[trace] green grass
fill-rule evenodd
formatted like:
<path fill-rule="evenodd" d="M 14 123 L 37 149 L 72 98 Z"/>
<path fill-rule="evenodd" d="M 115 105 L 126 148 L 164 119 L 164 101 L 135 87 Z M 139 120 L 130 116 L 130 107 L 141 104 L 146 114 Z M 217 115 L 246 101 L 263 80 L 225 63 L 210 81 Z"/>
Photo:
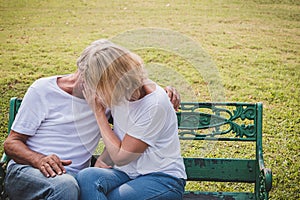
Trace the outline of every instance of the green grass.
<path fill-rule="evenodd" d="M 153 1 L 139 1 L 135 0 L 119 1 L 89 1 L 85 0 L 77 1 L 0 0 L 0 90 L 1 94 L 0 105 L 0 137 L 1 147 L 7 133 L 8 102 L 11 97 L 16 96 L 22 97 L 30 84 L 39 77 L 70 73 L 76 70 L 76 60 L 83 48 L 93 41 L 100 38 L 112 38 L 125 32 L 145 28 L 172 30 L 195 41 L 211 58 L 217 67 L 224 91 L 226 101 L 264 102 L 264 155 L 267 167 L 271 168 L 273 172 L 273 188 L 270 194 L 271 199 L 299 199 L 300 188 L 299 184 L 300 152 L 299 137 L 300 127 L 299 101 L 300 93 L 300 41 L 300 1 L 286 0 L 257 0 L 239 1 L 235 0 L 183 1 L 178 0 L 168 1 L 159 0 Z M 211 82 L 200 76 L 191 63 L 181 55 L 162 49 L 137 49 L 148 65 L 150 76 L 162 85 L 174 85 L 182 94 L 183 100 L 210 101 L 213 97 L 209 88 Z"/>

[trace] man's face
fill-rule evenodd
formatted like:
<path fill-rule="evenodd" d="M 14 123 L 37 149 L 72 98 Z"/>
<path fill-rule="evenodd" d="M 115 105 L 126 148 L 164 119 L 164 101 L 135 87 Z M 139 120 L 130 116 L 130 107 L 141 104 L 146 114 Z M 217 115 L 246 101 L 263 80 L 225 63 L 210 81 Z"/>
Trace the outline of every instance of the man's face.
<path fill-rule="evenodd" d="M 77 96 L 76 97 L 84 99 L 83 92 L 83 88 L 84 90 L 83 84 L 84 84 L 82 76 L 79 76 L 77 80 L 73 89 L 73 96 Z"/>

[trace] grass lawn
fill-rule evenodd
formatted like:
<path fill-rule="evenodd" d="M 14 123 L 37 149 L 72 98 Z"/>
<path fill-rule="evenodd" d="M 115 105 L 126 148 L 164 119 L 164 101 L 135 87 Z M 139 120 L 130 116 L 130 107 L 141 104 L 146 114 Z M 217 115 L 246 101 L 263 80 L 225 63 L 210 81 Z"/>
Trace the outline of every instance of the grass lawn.
<path fill-rule="evenodd" d="M 207 101 L 218 100 L 219 91 L 222 99 L 227 101 L 256 102 L 264 102 L 264 128 L 263 138 L 265 165 L 273 170 L 273 188 L 270 194 L 271 199 L 300 199 L 299 173 L 300 165 L 300 145 L 299 141 L 300 125 L 299 103 L 300 91 L 300 2 L 295 0 L 249 0 L 245 1 L 229 0 L 193 0 L 189 1 L 177 0 L 167 1 L 163 0 L 141 1 L 133 0 L 119 1 L 89 0 L 74 1 L 0 0 L 0 129 L 0 147 L 2 152 L 3 142 L 7 133 L 8 101 L 13 96 L 22 97 L 31 83 L 38 78 L 59 74 L 66 74 L 76 70 L 76 59 L 88 44 L 99 38 L 121 38 L 124 44 L 131 45 L 141 29 L 145 35 L 139 35 L 141 40 L 154 43 L 153 36 L 157 39 L 157 45 L 147 49 L 147 44 L 138 44 L 134 50 L 144 59 L 150 73 L 150 77 L 162 85 L 173 85 L 181 92 L 183 100 Z M 217 79 L 214 80 L 210 74 L 206 74 L 207 69 L 196 65 L 205 63 L 209 60 L 209 65 Z M 190 51 L 181 41 L 193 41 Z M 195 59 L 189 56 L 199 52 L 205 59 L 200 56 Z M 151 30 L 159 30 L 159 33 L 151 34 Z M 166 33 L 174 34 L 175 40 Z"/>

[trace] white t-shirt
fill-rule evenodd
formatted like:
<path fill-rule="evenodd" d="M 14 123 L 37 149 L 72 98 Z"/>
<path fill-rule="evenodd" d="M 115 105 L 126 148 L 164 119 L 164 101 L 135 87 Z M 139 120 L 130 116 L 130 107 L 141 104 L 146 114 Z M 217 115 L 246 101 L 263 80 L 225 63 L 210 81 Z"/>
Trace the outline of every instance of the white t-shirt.
<path fill-rule="evenodd" d="M 19 133 L 32 136 L 28 138 L 27 143 L 28 147 L 34 151 L 41 153 L 45 155 L 55 154 L 62 159 L 68 159 L 72 160 L 72 164 L 65 167 L 68 172 L 76 173 L 80 170 L 89 166 L 90 164 L 90 158 L 98 144 L 100 137 L 100 132 L 96 120 L 92 111 L 84 99 L 77 98 L 60 89 L 57 83 L 57 76 L 54 77 L 42 78 L 36 81 L 30 86 L 23 99 L 21 106 L 12 126 L 12 130 Z"/>
<path fill-rule="evenodd" d="M 132 178 L 136 178 L 137 176 L 155 172 L 162 172 L 180 178 L 186 179 L 185 169 L 180 150 L 180 144 L 178 136 L 178 130 L 176 114 L 165 91 L 156 84 L 156 90 L 139 100 L 131 102 L 126 101 L 126 102 L 112 108 L 112 115 L 114 119 L 114 130 L 118 137 L 122 140 L 126 133 L 133 137 L 141 140 L 149 145 L 145 152 L 136 160 L 124 166 L 116 166 L 114 167 L 125 172 Z"/>

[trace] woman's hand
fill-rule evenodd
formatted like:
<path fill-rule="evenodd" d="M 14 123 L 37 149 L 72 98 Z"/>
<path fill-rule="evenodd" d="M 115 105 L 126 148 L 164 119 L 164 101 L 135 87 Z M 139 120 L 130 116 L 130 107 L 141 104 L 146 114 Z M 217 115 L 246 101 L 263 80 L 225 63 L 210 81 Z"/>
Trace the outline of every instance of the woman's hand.
<path fill-rule="evenodd" d="M 97 159 L 97 160 L 94 166 L 96 167 L 103 168 L 112 168 L 112 166 L 108 165 L 103 161 L 101 159 Z"/>
<path fill-rule="evenodd" d="M 104 106 L 101 99 L 96 93 L 96 91 L 93 91 L 89 89 L 85 88 L 84 88 L 82 92 L 83 92 L 83 95 L 88 104 L 95 114 L 98 113 L 105 113 L 106 108 Z"/>
<path fill-rule="evenodd" d="M 106 149 L 106 146 L 103 150 L 103 151 L 99 157 L 98 157 L 96 162 L 94 166 L 96 167 L 103 168 L 112 168 L 112 167 L 114 164 L 109 155 Z"/>

